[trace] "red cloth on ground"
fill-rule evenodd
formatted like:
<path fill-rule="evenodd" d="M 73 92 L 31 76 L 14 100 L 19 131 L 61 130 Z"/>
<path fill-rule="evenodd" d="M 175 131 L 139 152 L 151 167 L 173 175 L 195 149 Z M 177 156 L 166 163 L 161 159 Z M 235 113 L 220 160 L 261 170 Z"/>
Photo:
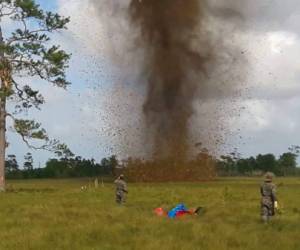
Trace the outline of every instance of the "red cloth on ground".
<path fill-rule="evenodd" d="M 193 214 L 189 211 L 179 211 L 176 213 L 176 217 L 180 217 L 188 214 Z"/>

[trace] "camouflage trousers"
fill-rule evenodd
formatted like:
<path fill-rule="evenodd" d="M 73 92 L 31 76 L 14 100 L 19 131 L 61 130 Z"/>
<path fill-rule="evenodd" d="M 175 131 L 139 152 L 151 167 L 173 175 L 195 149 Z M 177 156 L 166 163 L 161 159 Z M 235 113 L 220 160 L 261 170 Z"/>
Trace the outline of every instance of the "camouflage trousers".
<path fill-rule="evenodd" d="M 261 205 L 261 217 L 264 222 L 268 222 L 271 218 L 271 217 L 275 215 L 274 210 L 274 208 L 272 200 L 267 198 L 262 198 Z"/>
<path fill-rule="evenodd" d="M 117 192 L 116 195 L 116 202 L 119 204 L 121 204 L 125 203 L 126 199 L 126 196 L 124 192 Z"/>

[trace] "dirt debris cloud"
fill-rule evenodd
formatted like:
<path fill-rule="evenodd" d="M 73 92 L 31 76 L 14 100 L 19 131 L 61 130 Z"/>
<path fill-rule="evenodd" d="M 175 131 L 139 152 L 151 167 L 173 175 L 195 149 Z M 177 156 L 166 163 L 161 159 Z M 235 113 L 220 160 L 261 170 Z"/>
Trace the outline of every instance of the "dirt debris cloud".
<path fill-rule="evenodd" d="M 161 1 L 145 0 L 132 0 L 129 6 L 130 20 L 138 29 L 140 33 L 137 37 L 137 44 L 143 47 L 144 51 L 144 76 L 147 80 L 147 91 L 146 98 L 143 109 L 146 121 L 150 131 L 148 136 L 152 137 L 155 157 L 170 157 L 180 159 L 184 159 L 187 155 L 189 145 L 187 141 L 189 129 L 188 121 L 193 114 L 193 101 L 199 87 L 201 88 L 201 81 L 204 81 L 206 70 L 206 63 L 213 58 L 213 52 L 209 44 L 204 43 L 209 40 L 202 37 L 201 27 L 206 5 L 204 1 L 194 0 L 165 0 Z M 202 48 L 201 49 L 194 47 L 197 42 Z M 196 73 L 198 77 L 189 77 Z"/>
<path fill-rule="evenodd" d="M 141 110 L 142 129 L 145 142 L 140 148 L 147 148 L 146 152 L 152 152 L 151 157 L 157 159 L 170 158 L 178 160 L 184 160 L 195 151 L 195 143 L 204 141 L 204 146 L 214 138 L 219 141 L 219 134 L 224 132 L 226 115 L 224 103 L 229 106 L 233 103 L 229 99 L 233 98 L 237 81 L 243 81 L 244 75 L 242 78 L 243 67 L 240 60 L 244 55 L 235 43 L 236 37 L 235 29 L 241 30 L 242 18 L 240 13 L 241 5 L 235 6 L 234 1 L 230 1 L 229 6 L 225 0 L 135 0 L 103 1 L 89 0 L 99 11 L 100 20 L 107 26 L 109 40 L 108 47 L 111 47 L 113 63 L 125 61 L 120 67 L 127 77 L 123 78 L 137 83 L 138 93 L 144 96 L 145 100 Z M 129 141 L 122 144 L 126 155 L 132 155 L 129 149 L 124 146 L 137 139 L 131 134 Z M 119 115 L 124 116 L 121 120 L 129 121 L 130 111 Z M 219 147 L 218 143 L 210 146 L 210 150 Z M 115 102 L 121 103 L 120 99 L 116 98 Z M 150 144 L 153 150 L 148 151 Z M 127 100 L 127 102 L 134 102 L 134 100 Z M 207 102 L 214 105 L 206 105 Z M 205 107 L 211 107 L 208 111 Z"/>

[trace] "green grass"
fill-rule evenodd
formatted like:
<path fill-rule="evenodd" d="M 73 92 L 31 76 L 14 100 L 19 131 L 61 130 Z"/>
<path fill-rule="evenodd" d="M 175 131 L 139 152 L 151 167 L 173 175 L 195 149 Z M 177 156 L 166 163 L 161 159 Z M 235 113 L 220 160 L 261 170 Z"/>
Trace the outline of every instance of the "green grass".
<path fill-rule="evenodd" d="M 299 234 L 300 230 L 300 179 L 275 179 L 279 185 L 278 194 L 280 204 L 284 205 L 283 213 L 279 215 L 268 225 L 261 224 L 259 214 L 259 179 L 237 179 L 232 178 L 203 183 L 133 184 L 129 184 L 129 196 L 125 206 L 116 205 L 114 199 L 114 187 L 110 183 L 96 189 L 91 187 L 84 191 L 79 188 L 83 185 L 89 185 L 88 180 L 43 180 L 13 181 L 8 182 L 9 191 L 0 195 L 0 249 L 6 250 L 13 249 L 37 249 L 41 250 L 76 249 L 123 249 L 156 249 L 172 250 L 199 249 L 221 250 L 226 249 L 245 249 L 300 250 Z M 197 217 L 191 216 L 179 219 L 158 218 L 153 213 L 153 209 L 160 206 L 169 208 L 183 201 L 188 207 L 204 206 L 207 212 Z"/>

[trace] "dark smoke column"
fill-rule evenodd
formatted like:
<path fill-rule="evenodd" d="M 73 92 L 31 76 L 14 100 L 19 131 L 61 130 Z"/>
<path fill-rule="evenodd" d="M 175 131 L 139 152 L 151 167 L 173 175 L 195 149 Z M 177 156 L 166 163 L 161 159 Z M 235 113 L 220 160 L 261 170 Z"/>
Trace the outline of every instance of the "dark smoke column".
<path fill-rule="evenodd" d="M 141 44 L 145 52 L 143 75 L 147 80 L 147 96 L 144 106 L 144 112 L 147 125 L 149 129 L 149 135 L 154 143 L 154 151 L 155 157 L 160 158 L 170 157 L 176 160 L 184 160 L 188 154 L 188 122 L 193 113 L 192 105 L 195 95 L 201 86 L 205 73 L 205 64 L 209 58 L 210 53 L 208 47 L 204 48 L 205 56 L 199 53 L 199 46 L 205 46 L 200 36 L 204 4 L 198 0 L 131 0 L 129 11 L 132 24 L 136 26 L 140 32 L 138 39 L 137 44 Z"/>

